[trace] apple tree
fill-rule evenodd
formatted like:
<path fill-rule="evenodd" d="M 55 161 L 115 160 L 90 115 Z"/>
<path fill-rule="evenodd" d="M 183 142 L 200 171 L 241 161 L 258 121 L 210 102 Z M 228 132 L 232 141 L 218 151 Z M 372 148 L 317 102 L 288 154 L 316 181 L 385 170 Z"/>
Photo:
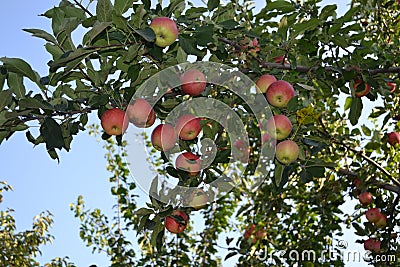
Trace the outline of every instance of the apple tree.
<path fill-rule="evenodd" d="M 361 252 L 370 263 L 379 266 L 396 266 L 400 257 L 397 235 L 400 225 L 400 156 L 399 90 L 400 2 L 392 0 L 373 1 L 353 0 L 344 14 L 339 16 L 336 4 L 320 6 L 320 1 L 265 1 L 257 12 L 252 1 L 223 2 L 212 0 L 199 4 L 178 0 L 163 2 L 122 0 L 74 1 L 63 0 L 42 15 L 51 20 L 52 32 L 36 29 L 23 30 L 45 41 L 45 48 L 52 57 L 47 74 L 40 75 L 23 59 L 2 57 L 0 69 L 0 142 L 4 142 L 17 132 L 24 132 L 28 141 L 36 145 L 43 144 L 52 159 L 60 160 L 57 151 L 73 149 L 73 137 L 90 127 L 91 135 L 101 135 L 104 140 L 112 193 L 117 199 L 117 216 L 104 214 L 101 209 L 86 209 L 82 195 L 70 207 L 81 222 L 80 237 L 96 251 L 108 254 L 112 266 L 219 266 L 228 261 L 240 266 L 280 266 L 297 264 L 307 266 L 344 266 L 345 258 L 337 256 L 348 247 L 343 241 L 361 243 L 366 250 Z M 130 177 L 131 170 L 142 167 L 124 160 L 129 153 L 129 131 L 141 128 L 155 176 L 149 178 L 148 203 L 144 208 L 137 205 L 137 182 Z M 349 211 L 341 207 L 347 200 L 359 198 L 360 203 Z M 349 227 L 358 236 L 358 240 L 346 240 L 343 227 Z M 102 126 L 87 126 L 90 113 L 97 115 Z M 27 80 L 36 85 L 36 90 L 26 91 Z M 381 255 L 393 256 L 378 260 Z"/>

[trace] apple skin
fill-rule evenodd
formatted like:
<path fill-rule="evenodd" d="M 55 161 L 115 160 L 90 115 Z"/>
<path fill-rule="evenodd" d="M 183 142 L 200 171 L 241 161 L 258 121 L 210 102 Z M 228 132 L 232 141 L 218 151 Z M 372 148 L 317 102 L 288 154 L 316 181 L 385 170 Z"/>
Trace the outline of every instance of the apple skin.
<path fill-rule="evenodd" d="M 179 169 L 187 172 L 191 175 L 194 176 L 198 174 L 200 172 L 201 166 L 200 167 L 201 162 L 199 156 L 196 155 L 190 152 L 184 152 L 177 157 L 175 163 L 176 169 Z"/>
<path fill-rule="evenodd" d="M 113 108 L 104 112 L 101 117 L 101 125 L 104 131 L 109 135 L 120 135 L 124 133 L 128 127 L 128 120 L 126 116 L 126 113 L 122 110 L 117 108 Z"/>
<path fill-rule="evenodd" d="M 395 147 L 397 145 L 395 144 L 400 144 L 400 133 L 396 132 L 392 132 L 387 134 L 387 140 L 390 145 Z"/>
<path fill-rule="evenodd" d="M 368 192 L 367 191 L 362 193 L 359 196 L 359 200 L 361 204 L 365 206 L 371 203 L 372 203 L 372 195 Z"/>
<path fill-rule="evenodd" d="M 175 129 L 177 133 L 182 140 L 192 140 L 196 138 L 200 132 L 201 130 L 200 119 L 190 114 L 185 114 L 178 118 L 177 123 L 176 121 Z"/>
<path fill-rule="evenodd" d="M 169 124 L 159 124 L 153 131 L 151 135 L 151 140 L 153 147 L 160 151 L 167 151 L 173 148 L 175 145 L 177 141 L 177 135 L 173 126 Z"/>
<path fill-rule="evenodd" d="M 261 93 L 265 93 L 270 85 L 274 82 L 277 81 L 276 77 L 272 75 L 268 74 L 264 74 L 257 80 L 256 85 L 258 89 Z"/>
<path fill-rule="evenodd" d="M 178 36 L 178 31 L 176 23 L 171 19 L 167 17 L 158 17 L 153 19 L 150 25 L 150 28 L 154 31 L 156 35 L 156 39 L 155 44 L 158 46 L 163 48 L 170 45 L 174 43 Z"/>
<path fill-rule="evenodd" d="M 208 196 L 203 189 L 196 189 L 190 194 L 189 199 L 188 205 L 196 210 L 198 210 L 204 208 L 209 200 Z"/>
<path fill-rule="evenodd" d="M 364 241 L 364 249 L 367 250 L 372 251 L 376 253 L 378 253 L 380 250 L 381 241 L 374 239 L 370 238 Z"/>
<path fill-rule="evenodd" d="M 298 158 L 299 152 L 299 148 L 297 144 L 293 141 L 291 140 L 286 140 L 277 144 L 276 149 L 276 157 L 278 161 L 285 165 L 288 165 L 293 162 Z"/>
<path fill-rule="evenodd" d="M 355 96 L 359 98 L 360 98 L 368 94 L 369 93 L 371 88 L 369 84 L 367 84 L 361 80 L 356 80 L 353 87 L 354 88 Z"/>
<path fill-rule="evenodd" d="M 176 234 L 182 233 L 185 229 L 187 225 L 188 219 L 188 217 L 186 213 L 180 210 L 174 210 L 171 214 L 171 215 L 166 216 L 165 221 L 165 228 L 170 232 Z M 177 216 L 182 218 L 178 219 L 177 219 L 172 216 Z"/>
<path fill-rule="evenodd" d="M 380 217 L 380 213 L 381 214 L 379 209 L 377 208 L 372 208 L 368 209 L 366 213 L 366 217 L 368 221 L 374 223 L 378 221 Z"/>
<path fill-rule="evenodd" d="M 274 57 L 273 59 L 275 63 L 280 63 L 289 64 L 289 60 L 288 62 L 287 58 L 285 58 L 285 55 L 281 55 L 281 56 Z M 283 63 L 284 58 L 285 60 Z"/>
<path fill-rule="evenodd" d="M 381 213 L 380 212 L 378 220 L 375 222 L 375 226 L 378 228 L 385 228 L 387 224 L 387 216 L 385 214 Z"/>
<path fill-rule="evenodd" d="M 392 93 L 395 92 L 396 88 L 396 84 L 391 82 L 387 82 L 388 87 L 390 88 L 390 92 Z"/>
<path fill-rule="evenodd" d="M 140 128 L 146 128 L 152 126 L 154 123 L 156 118 L 155 113 L 151 106 L 149 102 L 144 99 L 139 99 L 135 100 L 133 104 L 129 104 L 126 111 L 129 121 L 137 127 Z"/>
<path fill-rule="evenodd" d="M 249 239 L 252 237 L 253 237 L 251 241 L 253 244 L 260 240 L 264 239 L 266 237 L 267 233 L 264 228 L 260 229 L 256 231 L 256 226 L 255 224 L 251 224 L 245 231 L 244 233 L 244 237 L 245 239 Z"/>
<path fill-rule="evenodd" d="M 236 150 L 234 154 L 234 158 L 237 160 L 241 161 L 243 163 L 248 163 L 251 150 L 251 147 L 249 146 L 245 147 L 245 142 L 242 140 L 236 140 L 233 144 Z"/>
<path fill-rule="evenodd" d="M 279 80 L 274 82 L 269 86 L 267 91 L 266 92 L 266 97 L 270 105 L 280 108 L 286 107 L 289 101 L 294 97 L 295 93 L 293 86 L 289 83 L 283 80 Z"/>
<path fill-rule="evenodd" d="M 278 140 L 282 140 L 288 137 L 290 134 L 292 130 L 292 124 L 290 120 L 287 116 L 280 114 L 279 114 L 272 117 L 268 120 L 266 125 L 267 131 L 271 136 L 273 138 Z"/>
<path fill-rule="evenodd" d="M 194 70 L 189 70 L 185 72 L 180 76 L 181 86 L 182 89 L 184 93 L 192 96 L 196 96 L 201 94 L 205 89 L 207 84 L 206 78 L 202 72 L 196 69 L 192 69 Z"/>

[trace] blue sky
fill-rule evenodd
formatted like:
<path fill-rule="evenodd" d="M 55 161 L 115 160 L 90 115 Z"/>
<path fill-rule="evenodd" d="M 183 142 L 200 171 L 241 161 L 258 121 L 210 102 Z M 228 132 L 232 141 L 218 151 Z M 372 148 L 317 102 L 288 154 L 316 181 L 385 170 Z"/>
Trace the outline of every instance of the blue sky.
<path fill-rule="evenodd" d="M 95 263 L 99 266 L 107 266 L 109 263 L 105 256 L 97 254 L 91 254 L 91 249 L 86 247 L 79 238 L 79 221 L 75 218 L 69 208 L 70 203 L 76 201 L 78 195 L 83 195 L 87 206 L 92 208 L 99 207 L 108 214 L 112 214 L 111 208 L 116 202 L 110 194 L 109 174 L 105 168 L 106 163 L 102 143 L 84 133 L 79 134 L 73 141 L 71 151 L 67 153 L 60 153 L 60 163 L 49 158 L 43 145 L 33 148 L 32 144 L 27 142 L 23 133 L 17 133 L 8 140 L 2 143 L 0 147 L 0 180 L 4 180 L 15 188 L 12 193 L 5 193 L 4 202 L 0 204 L 0 210 L 9 207 L 15 209 L 15 216 L 19 231 L 31 227 L 33 217 L 43 211 L 48 210 L 54 214 L 54 225 L 50 233 L 56 237 L 52 245 L 43 247 L 43 256 L 39 258 L 42 264 L 57 256 L 67 256 L 79 266 L 88 266 Z M 2 2 L 2 16 L 0 16 L 0 34 L 2 41 L 0 45 L 0 56 L 24 58 L 37 71 L 42 75 L 47 75 L 47 62 L 51 59 L 44 48 L 44 40 L 32 37 L 27 33 L 22 31 L 23 28 L 38 28 L 50 31 L 50 21 L 44 17 L 37 16 L 60 2 L 54 0 L 38 1 L 14 0 Z M 335 3 L 342 7 L 349 1 L 323 1 L 330 4 Z M 96 116 L 90 116 L 90 123 L 98 122 Z M 141 202 L 148 199 L 141 198 Z"/>

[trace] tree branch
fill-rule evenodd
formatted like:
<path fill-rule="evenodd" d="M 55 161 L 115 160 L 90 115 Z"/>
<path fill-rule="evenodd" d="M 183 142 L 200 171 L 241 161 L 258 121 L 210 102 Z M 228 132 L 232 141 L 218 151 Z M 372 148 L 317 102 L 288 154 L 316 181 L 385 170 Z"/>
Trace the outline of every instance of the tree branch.
<path fill-rule="evenodd" d="M 259 64 L 261 66 L 265 68 L 272 69 L 290 70 L 294 70 L 299 72 L 306 73 L 310 71 L 315 70 L 322 67 L 325 71 L 341 73 L 347 69 L 342 69 L 329 66 L 317 66 L 313 67 L 305 66 L 297 66 L 293 68 L 290 64 L 278 63 L 270 62 L 266 62 L 255 56 L 251 55 Z M 400 74 L 400 66 L 395 66 L 397 67 L 379 68 L 375 69 L 367 70 L 370 75 L 373 75 L 381 73 L 396 73 Z M 221 37 L 217 39 L 222 42 L 230 45 L 234 47 L 238 51 L 242 50 L 242 47 L 233 41 Z"/>
<path fill-rule="evenodd" d="M 89 10 L 76 0 L 74 0 L 75 4 L 77 5 L 83 10 L 90 16 L 92 17 L 94 16 Z"/>

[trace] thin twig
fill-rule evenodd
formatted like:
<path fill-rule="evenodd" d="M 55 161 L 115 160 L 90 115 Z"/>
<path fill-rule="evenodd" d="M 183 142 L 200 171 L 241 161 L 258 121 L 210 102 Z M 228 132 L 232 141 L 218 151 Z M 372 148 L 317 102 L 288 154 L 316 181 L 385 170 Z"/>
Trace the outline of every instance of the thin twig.
<path fill-rule="evenodd" d="M 76 0 L 73 1 L 77 4 L 75 5 L 77 5 L 89 15 L 92 17 L 94 16 L 89 10 Z"/>

